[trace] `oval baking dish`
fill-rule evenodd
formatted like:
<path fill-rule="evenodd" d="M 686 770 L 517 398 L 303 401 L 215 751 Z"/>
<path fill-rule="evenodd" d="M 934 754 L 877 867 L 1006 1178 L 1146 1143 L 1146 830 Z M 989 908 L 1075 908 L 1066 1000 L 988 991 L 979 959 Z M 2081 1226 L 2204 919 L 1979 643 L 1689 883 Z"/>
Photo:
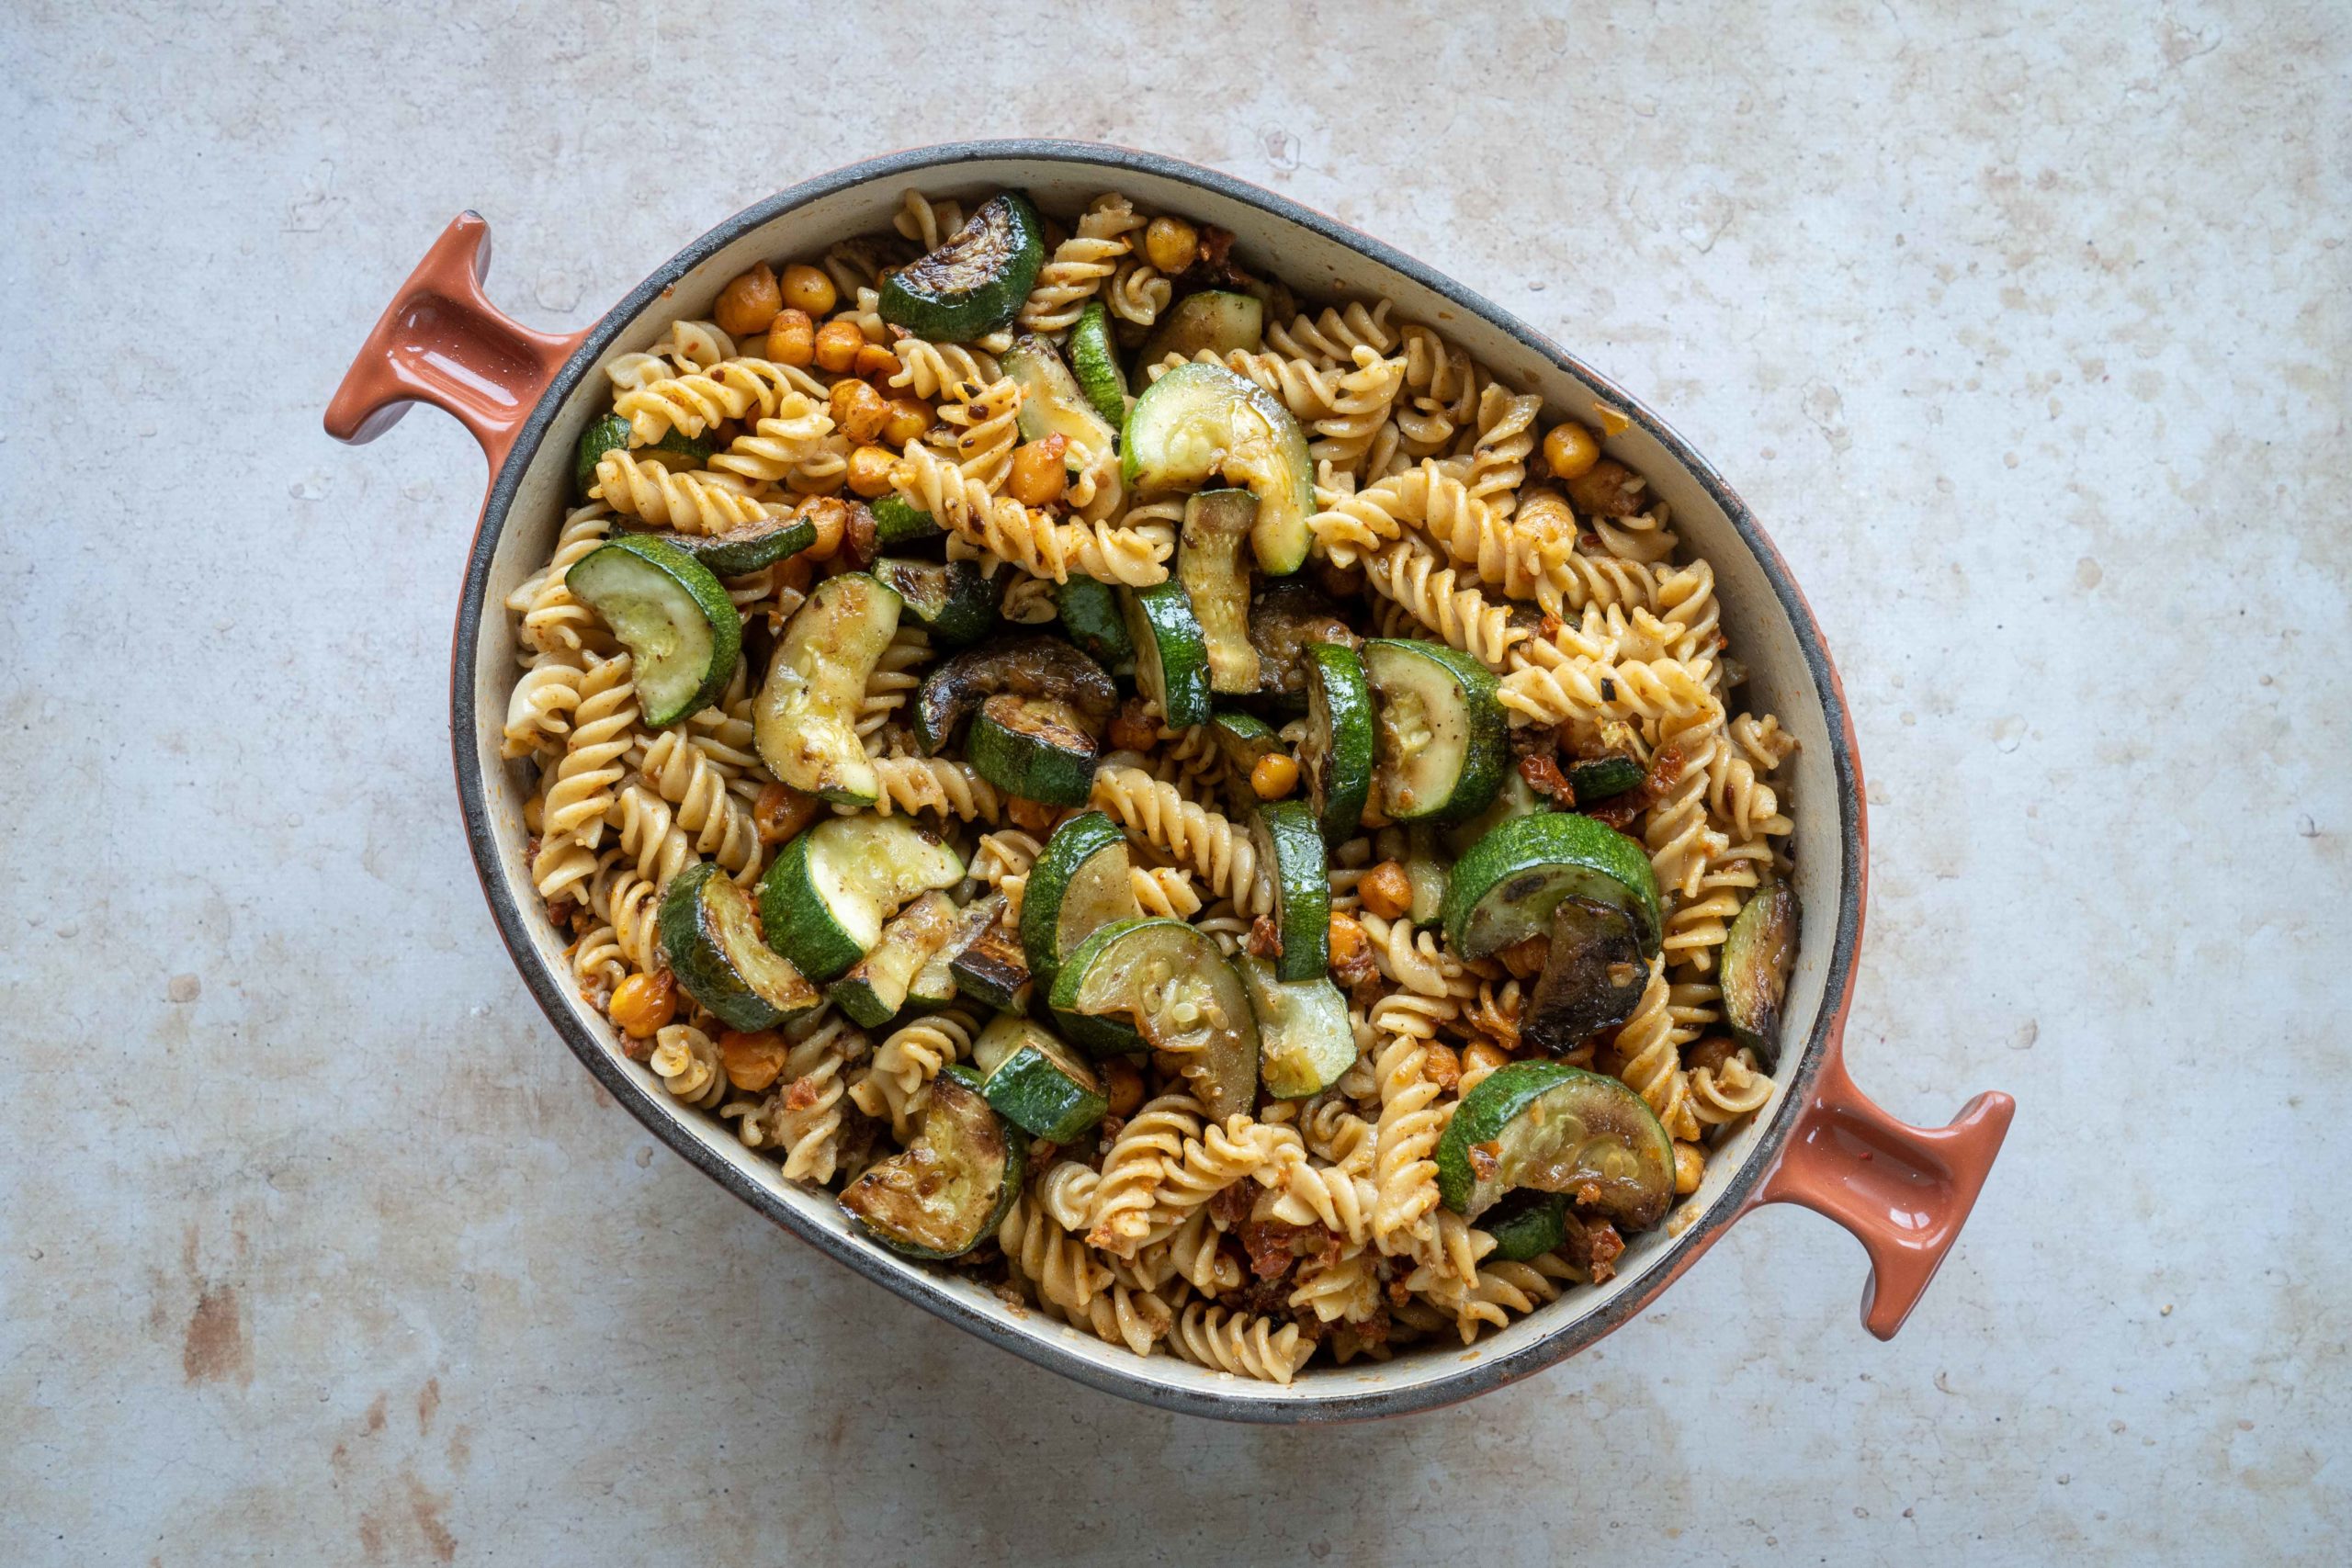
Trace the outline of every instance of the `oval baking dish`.
<path fill-rule="evenodd" d="M 657 1136 L 732 1193 L 825 1253 L 974 1335 L 1102 1390 L 1193 1414 L 1267 1422 L 1351 1419 L 1434 1406 L 1481 1393 L 1576 1353 L 1640 1312 L 1744 1213 L 1766 1202 L 1794 1201 L 1837 1220 L 1861 1241 L 1871 1265 L 1862 1320 L 1881 1338 L 1895 1333 L 1952 1246 L 1996 1155 L 2015 1107 L 2007 1094 L 1979 1094 L 1949 1127 L 1918 1130 L 1894 1120 L 1859 1093 L 1843 1066 L 1841 1043 L 1863 924 L 1867 845 L 1861 774 L 1842 692 L 1814 616 L 1763 530 L 1713 468 L 1639 403 L 1484 299 L 1391 249 L 1268 192 L 1172 159 L 1090 144 L 1028 141 L 970 143 L 895 153 L 808 181 L 729 219 L 681 251 L 587 331 L 562 336 L 520 327 L 484 297 L 488 226 L 472 212 L 452 221 L 376 324 L 328 410 L 325 428 L 343 441 L 372 440 L 418 400 L 443 408 L 469 426 L 485 450 L 491 479 L 458 602 L 452 666 L 452 733 L 462 818 L 496 925 L 527 985 L 582 1063 Z M 1628 417 L 1606 450 L 1648 478 L 1692 551 L 1713 562 L 1724 630 L 1748 663 L 1753 701 L 1778 713 L 1802 744 L 1791 769 L 1802 927 L 1772 1100 L 1715 1156 L 1671 1224 L 1635 1238 L 1611 1280 L 1580 1290 L 1460 1351 L 1407 1352 L 1386 1362 L 1311 1367 L 1287 1387 L 1239 1380 L 1163 1355 L 1142 1359 L 1006 1303 L 981 1285 L 904 1260 L 853 1233 L 830 1194 L 793 1184 L 716 1122 L 672 1100 L 646 1068 L 625 1056 L 605 1020 L 577 996 L 563 954 L 569 936 L 551 924 L 527 877 L 523 781 L 500 756 L 502 721 L 516 665 L 505 596 L 549 555 L 561 519 L 573 446 L 605 395 L 603 364 L 650 344 L 671 319 L 705 315 L 721 287 L 757 260 L 817 253 L 837 237 L 888 225 L 903 189 L 968 198 L 1022 188 L 1047 210 L 1072 212 L 1106 187 L 1234 231 L 1238 251 L 1297 287 L 1331 298 L 1392 298 L 1402 314 L 1432 324 L 1506 381 L 1542 394 L 1555 412 L 1606 405 Z"/>

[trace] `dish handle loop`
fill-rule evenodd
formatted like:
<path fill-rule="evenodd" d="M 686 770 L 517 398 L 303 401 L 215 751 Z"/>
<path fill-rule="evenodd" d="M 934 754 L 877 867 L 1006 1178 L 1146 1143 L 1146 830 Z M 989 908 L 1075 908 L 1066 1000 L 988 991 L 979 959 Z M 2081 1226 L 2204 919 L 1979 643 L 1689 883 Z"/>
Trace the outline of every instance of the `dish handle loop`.
<path fill-rule="evenodd" d="M 468 210 L 457 216 L 430 248 L 372 329 L 326 411 L 323 425 L 330 435 L 353 445 L 375 440 L 417 402 L 427 402 L 454 416 L 477 438 L 494 475 L 533 409 L 585 333 L 548 334 L 520 325 L 493 306 L 481 288 L 491 257 L 489 225 L 480 214 Z"/>
<path fill-rule="evenodd" d="M 1871 1267 L 1861 1301 L 1861 1322 L 1879 1339 L 1892 1339 L 1918 1302 L 1963 1227 L 2005 1138 L 2016 1108 L 2012 1096 L 1995 1090 L 1977 1095 L 1945 1128 L 1925 1129 L 1905 1124 L 1883 1111 L 1854 1085 L 1838 1051 L 1829 1055 L 1778 1164 L 1758 1189 L 1754 1203 L 1793 1202 L 1843 1225 L 1862 1244 Z"/>

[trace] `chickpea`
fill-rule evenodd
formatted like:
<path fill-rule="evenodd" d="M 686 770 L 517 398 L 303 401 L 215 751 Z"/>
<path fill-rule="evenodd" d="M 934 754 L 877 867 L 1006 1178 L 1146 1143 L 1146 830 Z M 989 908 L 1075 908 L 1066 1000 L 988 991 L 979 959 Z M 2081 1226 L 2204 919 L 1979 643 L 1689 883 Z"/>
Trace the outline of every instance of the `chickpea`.
<path fill-rule="evenodd" d="M 853 373 L 876 384 L 887 398 L 888 394 L 888 380 L 901 370 L 900 362 L 895 353 L 888 347 L 868 342 L 859 348 L 853 363 Z"/>
<path fill-rule="evenodd" d="M 1141 1069 L 1131 1057 L 1116 1056 L 1104 1063 L 1102 1069 L 1108 1100 L 1108 1114 L 1124 1118 L 1132 1117 L 1145 1100 L 1145 1085 Z"/>
<path fill-rule="evenodd" d="M 935 421 L 931 406 L 920 400 L 902 397 L 890 400 L 888 405 L 888 414 L 881 432 L 881 438 L 886 445 L 902 448 L 919 440 Z"/>
<path fill-rule="evenodd" d="M 888 404 L 868 382 L 846 378 L 835 383 L 830 393 L 830 410 L 834 423 L 853 442 L 868 443 L 880 434 L 888 418 Z"/>
<path fill-rule="evenodd" d="M 809 497 L 796 506 L 794 519 L 808 521 L 816 530 L 816 539 L 796 557 L 816 562 L 829 561 L 840 552 L 845 541 L 852 518 L 850 506 L 836 497 L 820 495 Z"/>
<path fill-rule="evenodd" d="M 535 794 L 526 799 L 523 811 L 523 819 L 527 832 L 537 834 L 542 830 L 544 807 L 544 796 L 539 794 Z"/>
<path fill-rule="evenodd" d="M 766 332 L 784 303 L 775 273 L 763 262 L 733 278 L 719 294 L 713 316 L 718 327 L 731 336 L 749 337 Z"/>
<path fill-rule="evenodd" d="M 1024 797 L 1012 796 L 1006 803 L 1006 814 L 1015 826 L 1029 833 L 1040 835 L 1051 833 L 1059 813 L 1057 807 Z"/>
<path fill-rule="evenodd" d="M 814 358 L 818 367 L 830 372 L 842 373 L 851 370 L 861 347 L 865 346 L 865 338 L 855 322 L 844 320 L 827 321 L 815 333 Z"/>
<path fill-rule="evenodd" d="M 1704 1153 L 1698 1145 L 1678 1139 L 1674 1144 L 1675 1164 L 1675 1188 L 1677 1194 L 1686 1196 L 1695 1191 L 1701 1183 L 1704 1171 Z"/>
<path fill-rule="evenodd" d="M 1640 511 L 1645 480 L 1614 460 L 1601 459 L 1591 466 L 1588 472 L 1567 484 L 1569 498 L 1578 511 L 1589 516 L 1623 517 Z"/>
<path fill-rule="evenodd" d="M 891 469 L 899 456 L 885 446 L 874 445 L 864 445 L 855 448 L 849 457 L 846 479 L 848 487 L 859 496 L 870 499 L 878 497 L 892 489 Z"/>
<path fill-rule="evenodd" d="M 1013 454 L 1008 489 L 1011 494 L 1024 506 L 1040 507 L 1061 501 L 1069 482 L 1064 460 L 1068 444 L 1066 436 L 1057 434 L 1023 444 Z"/>
<path fill-rule="evenodd" d="M 1298 764 L 1288 755 L 1279 752 L 1267 752 L 1253 764 L 1250 777 L 1251 790 L 1261 800 L 1275 800 L 1286 797 L 1295 789 L 1299 777 Z"/>
<path fill-rule="evenodd" d="M 780 1037 L 772 1032 L 745 1033 L 729 1031 L 720 1034 L 718 1043 L 723 1067 L 730 1084 L 736 1089 L 752 1093 L 768 1089 L 776 1080 L 786 1060 L 786 1048 Z"/>
<path fill-rule="evenodd" d="M 792 789 L 779 783 L 771 783 L 763 789 L 753 807 L 753 821 L 763 843 L 778 843 L 797 836 L 813 821 L 822 807 L 819 796 Z"/>
<path fill-rule="evenodd" d="M 782 279 L 781 289 L 784 303 L 814 317 L 820 317 L 831 311 L 838 302 L 838 291 L 831 277 L 820 268 L 803 264 L 797 264 L 786 266 Z"/>
<path fill-rule="evenodd" d="M 613 993 L 608 1010 L 612 1021 L 626 1033 L 637 1039 L 650 1038 L 672 1021 L 676 1010 L 675 980 L 671 972 L 665 969 L 653 973 L 629 976 Z"/>
<path fill-rule="evenodd" d="M 804 368 L 813 362 L 815 326 L 812 318 L 806 312 L 794 309 L 787 309 L 779 312 L 770 324 L 767 339 L 767 357 L 777 364 Z"/>
<path fill-rule="evenodd" d="M 1352 970 L 1372 968 L 1368 937 L 1360 923 L 1347 913 L 1335 911 L 1329 918 L 1329 943 L 1330 954 L 1330 967 L 1335 973 L 1345 974 Z"/>
<path fill-rule="evenodd" d="M 1597 437 L 1586 427 L 1573 422 L 1566 422 L 1555 427 L 1544 438 L 1544 451 L 1546 461 L 1555 476 L 1564 480 L 1578 478 L 1589 472 L 1600 458 L 1600 447 Z"/>
<path fill-rule="evenodd" d="M 1397 919 L 1410 908 L 1412 889 L 1409 874 L 1398 861 L 1389 860 L 1381 863 L 1364 874 L 1356 886 L 1363 910 L 1385 919 Z"/>
<path fill-rule="evenodd" d="M 1157 731 L 1149 717 L 1149 708 L 1144 699 L 1138 697 L 1129 700 L 1113 718 L 1108 728 L 1108 738 L 1114 750 L 1148 750 L 1157 741 Z"/>
<path fill-rule="evenodd" d="M 1199 256 L 1199 234 L 1193 225 L 1181 219 L 1163 215 L 1152 220 L 1145 232 L 1145 253 L 1150 265 L 1163 274 L 1175 275 L 1187 270 Z"/>

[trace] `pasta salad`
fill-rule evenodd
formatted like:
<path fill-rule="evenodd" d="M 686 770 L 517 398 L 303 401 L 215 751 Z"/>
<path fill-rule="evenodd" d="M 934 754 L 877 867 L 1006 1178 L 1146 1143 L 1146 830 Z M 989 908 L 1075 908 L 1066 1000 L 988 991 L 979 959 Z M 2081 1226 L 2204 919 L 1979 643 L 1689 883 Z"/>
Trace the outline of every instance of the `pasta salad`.
<path fill-rule="evenodd" d="M 509 598 L 522 650 L 503 750 L 530 776 L 530 869 L 583 995 L 676 1100 L 721 1119 L 793 1181 L 826 1186 L 864 1234 L 1127 1349 L 1286 1384 L 1318 1351 L 1336 1363 L 1477 1336 L 1611 1274 L 1629 1235 L 1671 1221 L 1717 1143 L 1768 1100 L 1795 931 L 1788 818 L 1771 779 L 1795 748 L 1775 718 L 1742 709 L 1706 562 L 1680 550 L 1667 506 L 1602 445 L 1623 417 L 1600 405 L 1558 416 L 1384 300 L 1308 304 L 1235 253 L 1232 235 L 1105 193 L 1063 222 L 1009 191 L 965 208 L 908 192 L 892 230 L 734 277 L 711 312 L 606 364 L 612 402 L 578 443 L 576 497 L 549 560 Z"/>

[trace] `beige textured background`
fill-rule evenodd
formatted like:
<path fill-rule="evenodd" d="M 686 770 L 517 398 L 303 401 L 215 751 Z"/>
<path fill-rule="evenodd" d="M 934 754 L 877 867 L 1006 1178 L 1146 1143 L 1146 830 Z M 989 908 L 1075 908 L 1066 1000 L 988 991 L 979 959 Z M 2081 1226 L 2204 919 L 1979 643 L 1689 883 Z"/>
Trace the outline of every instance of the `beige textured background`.
<path fill-rule="evenodd" d="M 278 8 L 16 3 L 0 8 L 0 67 L 17 135 L 0 277 L 14 391 L 0 410 L 0 731 L 12 867 L 0 961 L 13 1079 L 0 1107 L 0 1562 L 72 1562 L 1427 1561 L 2324 1561 L 2351 1527 L 2344 1221 L 2347 699 L 2346 438 L 2352 17 L 2340 6 L 1671 5 L 1634 9 L 1337 6 L 966 7 L 482 4 Z M 482 466 L 462 431 L 426 412 L 365 450 L 329 444 L 317 417 L 368 321 L 450 213 L 478 206 L 499 231 L 492 293 L 535 324 L 578 326 L 704 227 L 808 173 L 902 144 L 1007 133 L 1096 137 L 1168 151 L 1267 185 L 1394 241 L 1527 317 L 1661 408 L 1751 499 L 1807 588 L 1844 665 L 1871 785 L 1876 894 L 1850 1059 L 1895 1112 L 1939 1122 L 1979 1087 L 2015 1090 L 2023 1111 L 1972 1229 L 1904 1337 L 1880 1347 L 1853 1322 L 1861 1258 L 1826 1221 L 1777 1211 L 1747 1222 L 1650 1314 L 1582 1359 L 1465 1408 L 1333 1433 L 1231 1429 L 1113 1403 L 962 1337 L 797 1247 L 673 1160 L 599 1097 L 528 1001 L 492 936 L 455 820 L 445 710 L 446 638 Z"/>

